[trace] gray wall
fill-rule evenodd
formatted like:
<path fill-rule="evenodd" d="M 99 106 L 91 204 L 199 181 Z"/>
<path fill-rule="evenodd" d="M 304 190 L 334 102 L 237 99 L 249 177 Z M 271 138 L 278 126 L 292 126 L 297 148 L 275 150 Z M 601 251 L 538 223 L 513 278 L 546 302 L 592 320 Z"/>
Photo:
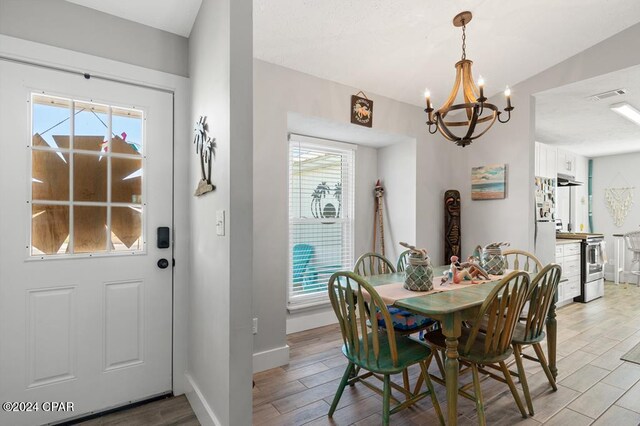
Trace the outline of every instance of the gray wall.
<path fill-rule="evenodd" d="M 640 183 L 640 172 L 638 168 L 640 161 L 640 152 L 593 158 L 593 215 L 594 231 L 605 235 L 605 240 L 607 244 L 607 252 L 609 259 L 609 264 L 605 267 L 607 279 L 613 279 L 615 242 L 612 234 L 623 233 L 640 230 Z M 604 193 L 606 188 L 619 188 L 621 187 L 633 187 L 633 203 L 622 227 L 616 227 L 607 206 Z M 626 253 L 625 271 L 631 269 L 631 252 Z M 625 277 L 635 283 L 637 279 L 629 274 Z"/>
<path fill-rule="evenodd" d="M 286 350 L 286 334 L 287 312 L 286 307 L 288 272 L 287 246 L 288 242 L 287 181 L 288 166 L 287 133 L 287 113 L 291 112 L 341 123 L 349 123 L 349 98 L 360 89 L 350 87 L 261 61 L 254 60 L 254 187 L 269 181 L 269 191 L 255 191 L 253 204 L 260 207 L 254 210 L 254 263 L 253 316 L 259 319 L 259 332 L 254 338 L 254 354 L 273 353 Z M 414 237 L 405 236 L 431 252 L 435 260 L 443 257 L 442 236 L 442 197 L 449 184 L 447 170 L 452 161 L 451 154 L 458 151 L 428 134 L 424 126 L 425 116 L 421 108 L 368 93 L 375 103 L 374 128 L 382 132 L 415 138 L 415 150 L 407 156 L 415 162 L 415 203 L 407 207 L 415 211 L 407 214 L 413 217 Z M 371 190 L 374 177 L 389 178 L 368 170 L 356 190 L 363 191 L 368 199 L 356 204 L 356 232 L 363 236 L 356 244 L 356 250 L 368 251 L 371 246 L 372 209 Z M 273 356 L 276 364 L 260 363 L 263 368 L 278 365 L 279 356 Z M 397 173 L 401 165 L 387 169 L 391 173 Z"/>
<path fill-rule="evenodd" d="M 470 253 L 476 244 L 484 244 L 494 241 L 510 241 L 514 247 L 533 250 L 533 201 L 535 102 L 533 97 L 535 93 L 640 64 L 640 51 L 637 47 L 637 42 L 640 38 L 640 23 L 594 46 L 527 80 L 512 87 L 514 109 L 511 121 L 507 124 L 497 124 L 483 137 L 464 149 L 457 149 L 456 166 L 451 169 L 451 183 L 462 191 L 462 223 L 463 255 Z M 508 196 L 505 200 L 493 201 L 472 201 L 470 194 L 470 167 L 492 163 L 508 163 Z M 503 108 L 504 100 L 497 97 L 491 99 Z"/>
<path fill-rule="evenodd" d="M 385 255 L 395 264 L 400 253 L 405 250 L 398 242 L 404 241 L 415 246 L 416 232 L 416 141 L 410 141 L 392 145 L 378 150 L 378 174 L 382 179 L 382 183 L 385 188 L 383 217 L 385 224 Z M 372 199 L 370 189 L 368 195 Z"/>
<path fill-rule="evenodd" d="M 61 0 L 0 0 L 0 33 L 14 37 L 46 44 L 54 46 L 183 76 L 188 76 L 188 40 L 180 36 Z M 107 75 L 109 70 L 103 70 Z"/>
<path fill-rule="evenodd" d="M 201 197 L 191 197 L 189 208 L 191 216 L 191 285 L 190 289 L 188 374 L 196 391 L 186 392 L 201 424 L 213 424 L 208 414 L 213 411 L 222 425 L 248 425 L 252 423 L 251 390 L 252 335 L 251 330 L 252 236 L 252 55 L 252 4 L 250 0 L 204 0 L 190 38 L 190 71 L 192 86 L 191 116 L 194 123 L 202 115 L 207 116 L 211 136 L 216 138 L 217 145 L 212 180 L 218 189 Z M 197 156 L 191 155 L 190 185 L 192 192 L 200 179 L 200 165 Z M 226 235 L 216 236 L 216 213 L 219 209 L 226 211 Z M 191 133 L 181 143 L 190 143 Z"/>

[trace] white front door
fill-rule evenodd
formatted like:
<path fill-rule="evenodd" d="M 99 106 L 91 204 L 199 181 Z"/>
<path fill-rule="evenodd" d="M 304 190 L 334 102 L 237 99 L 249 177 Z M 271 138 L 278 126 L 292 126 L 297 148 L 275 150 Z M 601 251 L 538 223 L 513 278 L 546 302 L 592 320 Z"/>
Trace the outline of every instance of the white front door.
<path fill-rule="evenodd" d="M 36 425 L 94 412 L 172 391 L 172 248 L 158 248 L 158 227 L 172 227 L 173 101 L 170 93 L 0 60 L 0 402 L 15 402 L 0 409 L 0 425 Z"/>

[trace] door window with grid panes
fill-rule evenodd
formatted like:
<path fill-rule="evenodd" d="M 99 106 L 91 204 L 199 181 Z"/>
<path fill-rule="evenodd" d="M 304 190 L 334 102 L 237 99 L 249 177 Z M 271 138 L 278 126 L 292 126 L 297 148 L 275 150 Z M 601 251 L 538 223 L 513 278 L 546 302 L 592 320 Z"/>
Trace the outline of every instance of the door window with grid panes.
<path fill-rule="evenodd" d="M 29 202 L 31 218 L 30 240 L 28 246 L 30 256 L 43 258 L 52 256 L 138 253 L 144 251 L 144 194 L 143 175 L 145 159 L 144 154 L 144 112 L 140 109 L 110 105 L 33 93 L 31 97 L 31 196 Z"/>

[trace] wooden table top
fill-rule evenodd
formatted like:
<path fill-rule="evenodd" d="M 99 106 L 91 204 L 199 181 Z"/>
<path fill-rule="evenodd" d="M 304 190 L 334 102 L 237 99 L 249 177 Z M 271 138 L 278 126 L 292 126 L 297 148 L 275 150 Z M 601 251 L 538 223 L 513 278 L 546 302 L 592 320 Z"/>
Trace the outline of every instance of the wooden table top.
<path fill-rule="evenodd" d="M 396 301 L 395 306 L 428 316 L 431 315 L 443 315 L 464 310 L 481 305 L 500 280 L 500 277 L 492 281 L 481 283 L 471 286 L 458 289 L 402 299 Z M 400 281 L 404 281 L 404 272 L 397 273 L 378 275 L 367 277 L 367 281 L 374 287 Z M 434 268 L 434 277 L 442 276 L 449 268 L 449 266 L 439 266 Z M 437 290 L 440 283 L 436 281 L 433 288 Z M 455 284 L 447 284 L 450 286 L 455 286 Z"/>

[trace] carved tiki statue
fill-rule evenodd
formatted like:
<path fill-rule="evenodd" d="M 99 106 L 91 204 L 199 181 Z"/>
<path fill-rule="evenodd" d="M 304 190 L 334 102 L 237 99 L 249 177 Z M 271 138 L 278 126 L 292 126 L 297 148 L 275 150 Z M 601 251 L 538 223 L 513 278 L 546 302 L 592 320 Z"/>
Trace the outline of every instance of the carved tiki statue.
<path fill-rule="evenodd" d="M 461 206 L 460 199 L 460 193 L 456 190 L 447 190 L 444 196 L 445 218 L 445 239 L 444 264 L 449 264 L 452 255 L 461 258 L 461 243 L 460 220 L 460 210 Z"/>

